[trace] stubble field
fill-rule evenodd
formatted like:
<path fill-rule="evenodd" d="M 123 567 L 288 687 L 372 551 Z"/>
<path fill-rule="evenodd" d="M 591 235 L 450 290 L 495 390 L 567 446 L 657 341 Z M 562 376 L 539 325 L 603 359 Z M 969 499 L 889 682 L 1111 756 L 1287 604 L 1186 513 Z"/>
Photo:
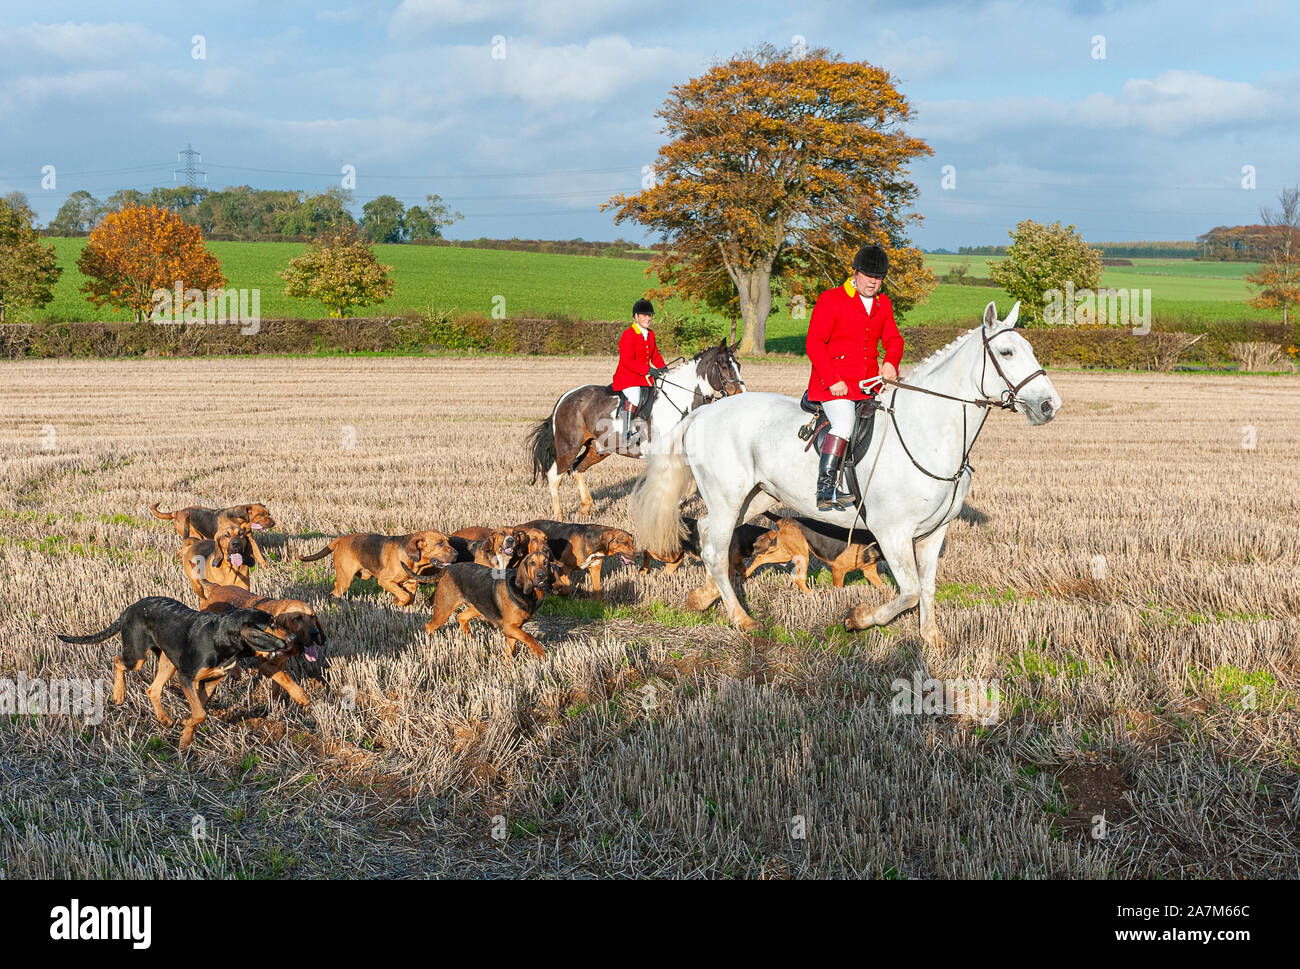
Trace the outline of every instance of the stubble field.
<path fill-rule="evenodd" d="M 454 625 L 427 636 L 425 601 L 403 611 L 370 580 L 332 603 L 330 561 L 297 562 L 337 533 L 506 524 L 550 515 L 549 495 L 525 473 L 524 432 L 571 385 L 608 380 L 610 359 L 264 359 L 0 364 L 0 679 L 110 678 L 118 641 L 67 647 L 54 634 L 103 629 L 134 599 L 163 594 L 197 605 L 179 569 L 176 533 L 148 509 L 265 501 L 277 520 L 252 591 L 314 602 L 330 636 L 320 664 L 294 660 L 290 670 L 313 698 L 309 710 L 275 699 L 257 676 L 222 685 L 187 754 L 155 721 L 144 691 L 153 666 L 128 678 L 127 700 L 96 724 L 78 715 L 0 713 L 0 864 L 7 877 L 245 877 L 632 876 L 936 878 L 1300 876 L 1300 416 L 1295 378 L 1053 373 L 1065 410 L 1045 428 L 995 414 L 972 457 L 975 481 L 961 519 L 953 524 L 939 568 L 941 650 L 921 643 L 914 611 L 884 629 L 849 635 L 839 623 L 851 604 L 885 599 L 856 573 L 837 591 L 823 570 L 809 599 L 774 567 L 758 572 L 743 592 L 762 630 L 747 636 L 683 605 L 704 574 L 697 561 L 671 575 L 610 566 L 605 601 L 549 599 L 533 624 L 548 658 L 508 657 L 500 633 L 479 623 L 470 642 Z M 896 679 L 987 680 L 998 698 L 997 717 L 895 711 Z M 614 458 L 591 472 L 596 520 L 627 528 L 626 495 L 640 465 Z M 798 393 L 807 378 L 803 363 L 746 362 L 749 388 Z M 178 717 L 185 702 L 171 689 L 162 701 Z"/>

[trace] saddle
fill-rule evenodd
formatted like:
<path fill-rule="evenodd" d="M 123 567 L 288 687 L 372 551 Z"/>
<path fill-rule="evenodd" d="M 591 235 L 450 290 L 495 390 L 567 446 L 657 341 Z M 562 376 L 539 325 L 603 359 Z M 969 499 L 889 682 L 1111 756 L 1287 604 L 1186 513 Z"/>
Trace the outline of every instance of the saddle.
<path fill-rule="evenodd" d="M 641 395 L 641 403 L 635 406 L 631 416 L 631 420 L 636 420 L 642 412 L 650 412 L 653 404 L 659 393 L 659 383 L 655 380 L 651 386 L 642 388 L 645 392 Z M 619 412 L 628 400 L 622 391 L 614 391 L 611 385 L 606 385 L 605 389 L 607 393 L 617 398 Z"/>
<path fill-rule="evenodd" d="M 864 458 L 872 440 L 875 414 L 883 405 L 875 398 L 869 397 L 856 402 L 856 419 L 853 437 L 845 451 L 843 477 L 855 499 L 856 504 L 861 508 L 862 496 L 858 490 L 857 475 L 851 472 L 858 462 Z M 819 402 L 809 401 L 806 390 L 800 401 L 801 409 L 813 416 L 808 423 L 797 429 L 799 438 L 808 442 L 804 450 L 809 451 L 815 444 L 820 451 L 830 425 Z"/>

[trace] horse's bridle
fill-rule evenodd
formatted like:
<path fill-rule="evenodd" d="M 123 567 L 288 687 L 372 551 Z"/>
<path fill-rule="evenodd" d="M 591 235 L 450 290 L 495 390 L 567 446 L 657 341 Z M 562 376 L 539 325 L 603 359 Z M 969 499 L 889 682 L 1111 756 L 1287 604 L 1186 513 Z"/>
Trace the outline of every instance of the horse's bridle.
<path fill-rule="evenodd" d="M 1019 391 L 1029 382 L 1039 376 L 1046 376 L 1046 371 L 1041 367 L 1014 385 L 1003 371 L 991 346 L 991 340 L 997 336 L 1012 331 L 1013 327 L 1007 327 L 990 336 L 985 326 L 982 330 L 983 356 L 979 388 L 984 397 L 973 399 L 962 398 L 881 377 L 875 379 L 894 388 L 887 408 L 877 401 L 874 405 L 887 411 L 891 417 L 891 424 L 905 453 L 915 468 L 930 478 L 953 484 L 952 493 L 939 524 L 943 522 L 956 500 L 961 477 L 974 469 L 969 462 L 969 456 L 983 428 L 991 408 L 1013 409 L 1019 400 Z M 919 463 L 908 448 L 898 425 L 894 404 L 899 390 L 909 390 L 977 406 L 986 410 L 969 445 L 965 445 L 959 467 L 950 477 L 934 474 Z M 1006 386 L 997 399 L 988 397 L 983 384 L 990 360 Z M 963 443 L 967 433 L 967 412 L 963 406 Z M 863 500 L 853 524 L 860 518 L 865 522 Z M 938 524 L 920 537 L 927 537 L 939 528 Z"/>
<path fill-rule="evenodd" d="M 694 396 L 690 407 L 682 409 L 667 395 L 662 395 L 665 400 L 678 411 L 680 417 L 684 417 L 691 411 L 703 405 L 733 394 L 738 390 L 728 388 L 743 388 L 743 381 L 727 377 L 720 361 L 715 359 L 713 368 L 722 382 L 722 388 L 714 387 L 711 372 L 709 382 L 714 391 L 708 396 L 701 395 L 697 387 L 686 387 L 668 380 L 665 375 L 655 378 L 656 389 L 665 385 L 678 389 L 691 392 Z M 674 366 L 679 362 L 686 362 L 686 358 L 680 357 L 671 362 Z M 729 351 L 726 358 L 732 359 Z M 669 368 L 665 366 L 665 373 Z"/>
<path fill-rule="evenodd" d="M 1046 371 L 1041 367 L 1013 385 L 1006 375 L 997 359 L 997 354 L 992 350 L 991 340 L 1002 334 L 1012 332 L 1013 327 L 1008 327 L 990 336 L 986 328 L 982 328 L 982 339 L 984 350 L 979 388 L 985 396 L 981 398 L 969 399 L 946 394 L 882 377 L 878 378 L 881 383 L 892 386 L 897 389 L 908 390 L 986 408 L 1013 409 L 1020 400 L 1018 393 L 1028 383 L 1039 376 L 1046 376 Z M 991 361 L 999 377 L 1003 380 L 1005 387 L 997 399 L 989 397 L 983 385 L 987 370 L 987 365 Z"/>
<path fill-rule="evenodd" d="M 987 367 L 987 363 L 991 360 L 998 375 L 1003 381 L 1006 388 L 999 396 L 999 402 L 995 405 L 1003 409 L 1012 409 L 1019 400 L 1018 392 L 1028 383 L 1039 376 L 1046 376 L 1046 371 L 1041 367 L 1013 385 L 1001 367 L 996 354 L 991 347 L 991 340 L 997 336 L 1013 331 L 1013 327 L 1007 327 L 990 336 L 986 328 L 982 328 L 982 338 L 985 351 L 979 388 L 987 396 L 983 383 Z"/>
<path fill-rule="evenodd" d="M 1041 367 L 1014 385 L 1002 369 L 991 346 L 991 340 L 1004 333 L 1011 332 L 1013 328 L 1008 327 L 990 336 L 986 328 L 982 328 L 982 339 L 984 351 L 979 385 L 983 398 L 970 399 L 958 397 L 884 378 L 877 378 L 883 383 L 895 387 L 887 410 L 901 446 L 915 467 L 930 478 L 954 483 L 954 496 L 957 482 L 970 468 L 969 456 L 982 430 L 989 408 L 1013 409 L 1020 400 L 1018 393 L 1027 383 L 1039 376 L 1046 376 L 1046 371 Z M 910 452 L 898 426 L 894 404 L 899 389 L 909 390 L 984 408 L 986 412 L 969 445 L 965 446 L 960 465 L 956 472 L 949 476 L 936 475 L 921 465 Z M 983 385 L 989 360 L 993 363 L 995 370 L 1006 387 L 996 399 L 988 397 Z M 967 424 L 966 412 L 963 407 L 963 442 L 966 438 Z"/>

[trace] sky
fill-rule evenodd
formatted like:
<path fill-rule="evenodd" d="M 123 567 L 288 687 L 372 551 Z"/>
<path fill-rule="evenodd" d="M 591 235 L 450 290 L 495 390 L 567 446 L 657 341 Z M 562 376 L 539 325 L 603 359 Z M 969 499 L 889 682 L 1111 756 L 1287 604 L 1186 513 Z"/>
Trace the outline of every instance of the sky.
<path fill-rule="evenodd" d="M 416 205 L 435 192 L 465 217 L 445 232 L 450 238 L 655 239 L 654 234 L 598 210 L 615 193 L 637 191 L 663 140 L 657 112 L 671 88 L 758 44 L 820 46 L 886 68 L 916 113 L 909 130 L 935 151 L 909 168 L 918 192 L 913 242 L 928 249 L 1003 243 L 1020 218 L 1072 223 L 1092 242 L 1192 239 L 1215 226 L 1256 222 L 1283 186 L 1300 182 L 1300 12 L 1287 2 L 967 2 L 800 3 L 573 0 L 361 0 L 108 3 L 0 0 L 0 192 L 26 191 L 41 224 L 78 188 L 102 199 L 118 188 L 179 184 L 179 151 L 192 143 L 209 188 L 238 185 L 318 191 L 341 184 L 344 165 L 355 168 L 355 208 L 383 193 Z"/>

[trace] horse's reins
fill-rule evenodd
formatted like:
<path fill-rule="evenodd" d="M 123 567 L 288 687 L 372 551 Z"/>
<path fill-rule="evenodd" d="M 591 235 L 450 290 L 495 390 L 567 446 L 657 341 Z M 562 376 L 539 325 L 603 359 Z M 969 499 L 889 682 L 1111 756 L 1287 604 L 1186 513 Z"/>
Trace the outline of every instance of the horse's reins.
<path fill-rule="evenodd" d="M 984 397 L 968 399 L 882 377 L 874 378 L 894 388 L 891 394 L 889 406 L 875 405 L 890 414 L 892 425 L 904 451 L 915 468 L 932 479 L 953 483 L 952 494 L 941 521 L 946 517 L 956 499 L 959 480 L 968 471 L 974 471 L 969 462 L 969 456 L 983 428 L 990 409 L 1013 409 L 1020 400 L 1018 393 L 1026 384 L 1040 375 L 1046 376 L 1046 371 L 1041 367 L 1014 385 L 1007 377 L 990 346 L 991 340 L 1002 333 L 1011 332 L 1009 327 L 989 336 L 986 328 L 981 332 L 984 350 L 979 388 Z M 952 476 L 935 475 L 919 463 L 908 448 L 898 425 L 894 404 L 899 390 L 913 391 L 982 408 L 984 413 L 976 432 L 964 449 L 959 468 Z M 1006 386 L 997 399 L 988 397 L 983 385 L 989 360 L 993 363 L 995 370 Z M 863 499 L 853 525 L 863 516 L 866 489 L 862 488 Z M 967 412 L 963 406 L 963 442 L 967 433 Z M 940 526 L 936 526 L 920 538 L 925 538 Z M 875 469 L 875 462 L 868 478 L 868 486 Z M 883 444 L 877 452 L 877 460 L 883 449 Z M 850 540 L 853 529 L 851 525 Z"/>
<path fill-rule="evenodd" d="M 723 385 L 722 389 L 714 389 L 710 395 L 702 398 L 699 405 L 694 405 L 685 409 L 681 408 L 666 394 L 661 396 L 679 413 L 679 417 L 684 417 L 697 406 L 701 406 L 719 399 L 728 395 L 726 391 L 727 380 L 719 362 L 715 360 L 714 366 Z M 661 376 L 656 379 L 656 388 L 666 385 L 693 394 L 699 392 L 697 387 L 686 387 L 668 380 L 666 376 Z M 688 362 L 685 358 L 677 358 L 683 363 Z M 668 371 L 670 367 L 664 367 L 664 373 Z M 679 361 L 673 361 L 674 365 Z"/>

